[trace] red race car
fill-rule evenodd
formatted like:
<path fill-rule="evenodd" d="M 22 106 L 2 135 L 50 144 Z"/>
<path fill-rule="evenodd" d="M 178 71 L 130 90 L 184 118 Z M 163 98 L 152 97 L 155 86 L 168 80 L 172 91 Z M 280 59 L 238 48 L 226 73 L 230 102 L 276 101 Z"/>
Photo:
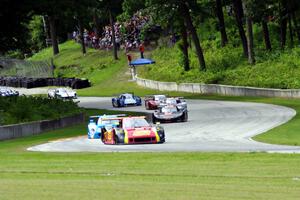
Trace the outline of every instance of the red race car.
<path fill-rule="evenodd" d="M 154 110 L 158 109 L 159 105 L 165 102 L 167 98 L 166 95 L 149 95 L 145 97 L 145 108 L 148 110 Z"/>
<path fill-rule="evenodd" d="M 101 130 L 102 134 L 101 135 L 101 139 L 104 144 L 143 144 L 148 143 L 152 144 L 157 143 L 165 143 L 165 136 L 163 127 L 158 125 L 152 126 L 146 121 L 144 116 L 139 117 L 122 117 L 111 119 L 106 119 L 113 122 L 114 123 L 107 123 Z"/>

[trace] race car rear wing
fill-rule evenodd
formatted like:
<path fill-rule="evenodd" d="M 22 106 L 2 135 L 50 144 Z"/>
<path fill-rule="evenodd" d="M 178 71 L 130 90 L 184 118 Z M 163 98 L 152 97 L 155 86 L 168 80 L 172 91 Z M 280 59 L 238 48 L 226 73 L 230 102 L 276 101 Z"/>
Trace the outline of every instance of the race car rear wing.
<path fill-rule="evenodd" d="M 127 115 L 125 114 L 108 115 L 104 115 L 106 114 L 102 115 L 89 116 L 89 118 L 100 118 L 101 117 L 103 119 L 108 119 L 121 117 L 125 117 Z"/>
<path fill-rule="evenodd" d="M 134 93 L 135 92 L 124 92 L 122 93 L 118 93 L 111 95 L 114 97 L 118 97 L 123 94 L 133 94 L 131 95 L 135 96 Z"/>
<path fill-rule="evenodd" d="M 154 95 L 147 95 L 143 98 L 146 100 L 149 100 L 154 99 Z"/>

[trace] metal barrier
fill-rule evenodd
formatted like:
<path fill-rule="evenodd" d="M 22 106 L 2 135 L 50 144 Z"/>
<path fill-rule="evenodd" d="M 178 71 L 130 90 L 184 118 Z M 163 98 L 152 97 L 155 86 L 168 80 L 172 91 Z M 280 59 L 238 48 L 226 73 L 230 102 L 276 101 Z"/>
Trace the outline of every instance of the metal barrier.
<path fill-rule="evenodd" d="M 31 136 L 40 134 L 44 132 L 66 127 L 82 123 L 84 122 L 84 115 L 85 114 L 81 113 L 76 115 L 62 118 L 54 120 L 46 120 L 19 124 L 0 126 L 0 141 L 3 140 L 13 139 L 27 136 Z"/>
<path fill-rule="evenodd" d="M 139 78 L 137 76 L 136 81 L 139 86 L 140 86 L 157 90 L 162 91 L 173 91 L 193 93 L 204 94 L 213 94 L 233 96 L 253 96 L 272 97 L 295 98 L 300 98 L 300 89 L 282 89 L 262 88 L 248 87 L 238 86 L 222 85 L 212 84 L 190 83 L 181 83 L 179 84 L 175 82 L 162 82 Z"/>
<path fill-rule="evenodd" d="M 14 59 L 0 57 L 0 76 L 14 76 L 27 77 L 38 78 L 49 77 L 53 77 L 54 71 L 53 65 L 51 61 L 52 60 L 38 61 L 30 61 L 26 60 Z"/>

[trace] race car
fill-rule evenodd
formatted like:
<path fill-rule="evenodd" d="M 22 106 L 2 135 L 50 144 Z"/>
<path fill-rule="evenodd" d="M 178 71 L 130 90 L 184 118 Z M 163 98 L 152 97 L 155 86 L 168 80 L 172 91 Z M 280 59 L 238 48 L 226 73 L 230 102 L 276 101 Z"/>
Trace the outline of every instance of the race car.
<path fill-rule="evenodd" d="M 52 88 L 48 90 L 48 98 L 52 98 L 65 99 L 75 99 L 77 98 L 77 94 L 76 92 L 69 88 Z"/>
<path fill-rule="evenodd" d="M 101 132 L 102 128 L 105 128 L 105 126 L 109 126 L 113 127 L 119 125 L 119 120 L 115 119 L 115 118 L 124 116 L 126 115 L 120 114 L 118 115 L 105 115 L 91 116 L 89 117 L 88 132 L 88 138 L 91 139 L 100 139 L 101 137 Z"/>
<path fill-rule="evenodd" d="M 183 97 L 171 97 L 170 98 L 166 98 L 166 99 L 163 104 L 162 102 L 161 105 L 162 106 L 170 105 L 175 106 L 179 109 L 182 110 L 187 110 L 187 104 Z"/>
<path fill-rule="evenodd" d="M 124 93 L 115 98 L 112 98 L 112 103 L 113 107 L 117 107 L 134 106 L 141 106 L 141 104 L 142 102 L 140 97 L 136 96 L 132 93 Z"/>
<path fill-rule="evenodd" d="M 159 106 L 163 103 L 164 103 L 167 98 L 166 95 L 149 95 L 145 97 L 145 108 L 148 110 L 154 110 L 158 109 L 158 105 Z"/>
<path fill-rule="evenodd" d="M 19 96 L 19 92 L 11 89 L 7 87 L 0 87 L 0 96 L 6 97 L 15 96 Z"/>
<path fill-rule="evenodd" d="M 165 135 L 163 127 L 158 125 L 152 126 L 146 121 L 144 116 L 140 116 L 138 117 L 120 117 L 114 118 L 102 119 L 104 123 L 104 121 L 110 121 L 101 128 L 101 139 L 104 144 L 146 144 L 165 143 Z"/>
<path fill-rule="evenodd" d="M 176 106 L 172 105 L 164 105 L 166 106 L 162 106 L 152 114 L 152 117 L 153 123 L 162 122 L 187 122 L 188 118 L 188 112 L 186 108 L 181 108 L 181 109 Z"/>

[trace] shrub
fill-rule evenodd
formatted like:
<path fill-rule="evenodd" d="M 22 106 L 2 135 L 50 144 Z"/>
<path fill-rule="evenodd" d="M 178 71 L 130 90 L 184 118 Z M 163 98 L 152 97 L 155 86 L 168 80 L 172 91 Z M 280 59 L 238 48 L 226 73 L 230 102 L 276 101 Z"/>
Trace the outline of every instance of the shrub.
<path fill-rule="evenodd" d="M 81 112 L 81 109 L 77 105 L 77 104 L 72 101 L 65 101 L 57 99 L 49 99 L 41 97 L 32 97 L 21 96 L 17 97 L 0 97 L 0 107 L 1 115 L 0 124 L 13 124 L 17 123 L 33 121 L 49 119 L 56 119 L 62 117 L 67 116 Z"/>

